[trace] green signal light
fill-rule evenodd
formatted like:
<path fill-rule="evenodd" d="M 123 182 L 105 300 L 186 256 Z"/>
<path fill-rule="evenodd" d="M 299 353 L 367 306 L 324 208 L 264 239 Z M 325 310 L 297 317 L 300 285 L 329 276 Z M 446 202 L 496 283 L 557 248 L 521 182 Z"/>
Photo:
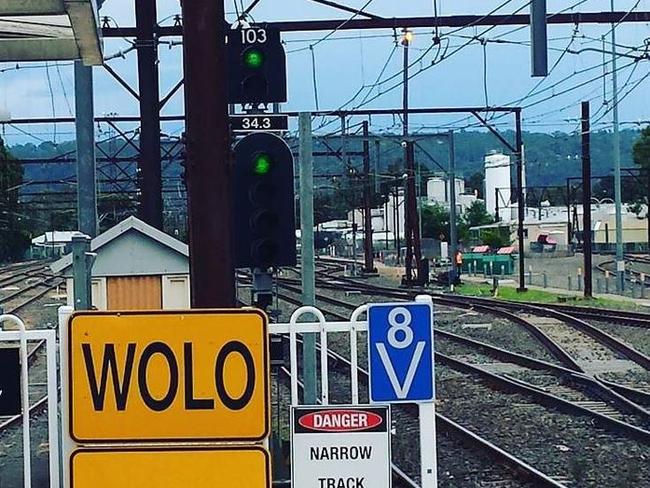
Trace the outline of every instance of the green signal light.
<path fill-rule="evenodd" d="M 262 67 L 265 61 L 264 53 L 260 49 L 252 48 L 245 51 L 243 61 L 246 68 L 253 69 L 258 69 Z"/>
<path fill-rule="evenodd" d="M 259 176 L 263 176 L 269 173 L 271 169 L 272 162 L 271 157 L 267 154 L 262 153 L 255 156 L 253 162 L 253 172 Z"/>

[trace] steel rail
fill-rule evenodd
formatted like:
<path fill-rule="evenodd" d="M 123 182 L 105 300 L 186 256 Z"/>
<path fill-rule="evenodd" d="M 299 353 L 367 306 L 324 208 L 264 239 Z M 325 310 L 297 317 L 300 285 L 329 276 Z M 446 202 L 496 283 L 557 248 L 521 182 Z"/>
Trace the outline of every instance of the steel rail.
<path fill-rule="evenodd" d="M 454 300 L 463 301 L 478 305 L 487 305 L 494 307 L 506 308 L 510 310 L 515 309 L 555 319 L 565 323 L 586 334 L 602 344 L 635 362 L 645 369 L 650 370 L 650 357 L 639 351 L 615 337 L 595 327 L 581 319 L 563 312 L 541 305 L 535 305 L 518 302 L 504 302 L 474 297 L 454 297 Z"/>
<path fill-rule="evenodd" d="M 547 392 L 525 382 L 504 377 L 488 371 L 480 367 L 440 353 L 435 353 L 435 360 L 456 370 L 479 376 L 495 386 L 504 389 L 533 398 L 540 404 L 574 415 L 590 417 L 600 424 L 615 432 L 632 438 L 650 446 L 650 431 L 644 429 L 583 407 L 575 403 Z"/>
<path fill-rule="evenodd" d="M 650 395 L 643 391 L 610 382 L 604 382 L 600 377 L 594 376 L 592 380 L 588 375 L 576 375 L 573 379 L 583 378 L 582 383 L 586 383 L 593 393 L 614 403 L 628 411 L 634 411 L 645 418 L 648 412 L 638 404 L 638 399 L 644 399 L 641 404 L 649 404 L 645 399 Z M 451 307 L 479 310 L 487 314 L 501 314 L 505 318 L 521 324 L 532 332 L 536 330 L 535 336 L 557 359 L 558 355 L 563 358 L 563 362 L 572 372 L 584 373 L 583 369 L 567 354 L 563 357 L 563 349 L 547 336 L 533 324 L 521 318 L 506 311 L 498 311 L 493 308 L 474 305 L 468 308 L 465 300 L 461 299 L 461 303 L 456 303 L 458 297 L 445 297 L 452 301 L 443 302 L 438 298 L 438 303 Z M 347 283 L 351 283 L 365 289 L 375 290 L 380 289 L 382 295 L 388 295 L 393 298 L 410 299 L 405 290 L 398 290 L 359 283 L 348 279 L 342 279 Z M 355 305 L 330 297 L 319 295 L 320 300 L 336 306 L 349 309 Z M 516 359 L 515 353 L 506 352 L 514 355 L 509 357 L 512 360 Z M 332 286 L 332 288 L 340 290 L 340 286 Z M 512 305 L 520 305 L 514 301 Z M 297 292 L 295 288 L 289 291 Z M 527 359 L 535 361 L 532 357 Z"/>
<path fill-rule="evenodd" d="M 475 449 L 477 445 L 493 459 L 510 470 L 515 477 L 527 481 L 531 481 L 541 488 L 551 487 L 556 488 L 566 488 L 566 487 L 522 460 L 502 449 L 466 428 L 452 421 L 441 414 L 436 413 L 436 420 L 447 432 L 462 440 L 472 440 L 472 445 Z M 346 358 L 332 350 L 328 350 L 328 356 L 332 361 L 332 367 L 338 368 L 345 367 L 348 371 L 352 367 L 351 362 Z M 367 385 L 369 375 L 365 369 L 358 367 L 360 381 Z M 414 404 L 406 404 L 402 406 L 412 415 L 418 415 L 417 408 Z M 299 300 L 290 299 L 295 302 Z"/>
<path fill-rule="evenodd" d="M 608 402 L 615 404 L 621 410 L 631 414 L 640 416 L 646 421 L 650 421 L 650 412 L 621 393 L 602 382 L 599 378 L 591 377 L 583 372 L 560 366 L 507 350 L 436 328 L 434 328 L 436 335 L 476 348 L 482 349 L 492 356 L 504 360 L 529 368 L 546 371 L 570 380 L 572 383 L 584 386 L 596 396 Z M 359 305 L 350 303 L 320 294 L 316 294 L 317 300 L 348 310 L 355 310 Z M 278 297 L 294 305 L 301 306 L 301 300 L 284 295 Z M 330 311 L 324 311 L 338 320 L 347 320 L 346 316 Z M 280 285 L 285 289 L 294 293 L 299 293 L 300 289 Z M 643 394 L 641 390 L 629 389 L 639 394 Z M 483 310 L 484 313 L 492 313 L 492 310 Z"/>

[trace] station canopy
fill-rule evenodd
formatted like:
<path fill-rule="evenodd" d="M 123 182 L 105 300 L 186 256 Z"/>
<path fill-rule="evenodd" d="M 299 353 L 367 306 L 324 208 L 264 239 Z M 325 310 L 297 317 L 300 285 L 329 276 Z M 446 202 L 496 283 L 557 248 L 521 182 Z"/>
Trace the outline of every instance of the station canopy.
<path fill-rule="evenodd" d="M 86 65 L 102 65 L 102 48 L 97 4 L 96 0 L 0 0 L 0 62 L 74 60 L 79 59 Z"/>

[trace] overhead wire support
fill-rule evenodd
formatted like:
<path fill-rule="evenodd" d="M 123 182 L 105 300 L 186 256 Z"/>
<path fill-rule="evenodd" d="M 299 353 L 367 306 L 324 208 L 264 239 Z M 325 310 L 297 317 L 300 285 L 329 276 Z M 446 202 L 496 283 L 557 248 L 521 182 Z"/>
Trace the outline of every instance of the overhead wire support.
<path fill-rule="evenodd" d="M 415 17 L 404 17 L 380 19 L 351 19 L 343 22 L 339 19 L 325 20 L 308 20 L 269 22 L 265 24 L 268 28 L 278 29 L 283 32 L 335 31 L 350 30 L 421 28 L 432 28 L 439 27 L 464 28 L 478 26 L 524 26 L 530 24 L 530 14 L 506 14 L 500 15 L 490 14 L 488 15 L 463 15 Z M 632 12 L 575 12 L 548 14 L 548 25 L 577 24 L 645 23 L 650 22 L 650 11 L 636 11 Z M 135 27 L 103 27 L 102 31 L 104 38 L 133 38 L 137 34 Z M 182 26 L 162 26 L 157 28 L 156 33 L 158 37 L 180 37 L 182 33 Z"/>
<path fill-rule="evenodd" d="M 613 106 L 612 110 L 613 114 L 613 147 L 614 169 L 615 214 L 616 236 L 616 288 L 621 294 L 625 288 L 625 264 L 623 252 L 622 204 L 621 173 L 621 156 L 619 124 L 617 63 L 616 48 L 616 25 L 612 25 L 611 32 L 612 56 L 612 89 L 613 95 L 612 100 Z M 611 10 L 614 11 L 614 0 L 611 0 Z"/>
<path fill-rule="evenodd" d="M 351 13 L 371 19 L 382 19 L 383 17 L 366 12 L 364 9 L 358 10 L 357 9 L 328 0 L 311 0 L 312 2 L 332 7 L 339 10 L 344 11 Z"/>

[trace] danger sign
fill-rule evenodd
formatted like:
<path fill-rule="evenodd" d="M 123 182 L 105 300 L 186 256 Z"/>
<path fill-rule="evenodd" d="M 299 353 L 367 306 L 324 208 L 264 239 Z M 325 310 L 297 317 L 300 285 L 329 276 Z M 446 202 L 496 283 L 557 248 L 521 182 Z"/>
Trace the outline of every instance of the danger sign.
<path fill-rule="evenodd" d="M 330 406 L 328 407 L 292 407 L 292 485 L 296 488 L 364 488 L 391 487 L 390 426 L 390 413 L 388 406 Z"/>
<path fill-rule="evenodd" d="M 100 313 L 81 313 L 73 315 L 69 325 L 69 360 L 68 364 L 70 435 L 76 442 L 179 441 L 262 440 L 268 435 L 269 371 L 266 316 L 262 312 L 251 310 L 229 311 L 170 313 L 166 312 Z"/>

